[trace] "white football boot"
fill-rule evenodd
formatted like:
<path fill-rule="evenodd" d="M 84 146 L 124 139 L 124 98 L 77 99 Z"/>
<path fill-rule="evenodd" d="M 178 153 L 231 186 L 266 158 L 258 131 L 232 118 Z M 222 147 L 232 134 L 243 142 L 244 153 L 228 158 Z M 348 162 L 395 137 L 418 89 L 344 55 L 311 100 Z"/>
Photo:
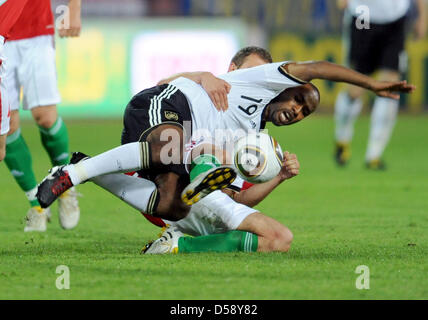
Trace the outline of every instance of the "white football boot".
<path fill-rule="evenodd" d="M 167 226 L 162 229 L 163 232 L 159 235 L 161 237 L 156 240 L 145 245 L 141 253 L 146 254 L 166 254 L 170 253 L 177 254 L 178 252 L 178 243 L 179 239 L 185 235 L 175 227 Z"/>
<path fill-rule="evenodd" d="M 30 232 L 34 231 L 41 232 L 45 232 L 47 228 L 47 224 L 48 216 L 50 216 L 50 208 L 44 209 L 43 209 L 39 206 L 35 207 L 33 207 L 28 210 L 26 217 L 26 225 L 24 229 L 24 232 Z"/>
<path fill-rule="evenodd" d="M 75 188 L 72 187 L 61 195 L 58 200 L 59 200 L 58 209 L 59 207 L 59 220 L 60 224 L 63 229 L 72 229 L 77 226 L 80 216 L 80 210 L 77 198 L 80 194 L 76 192 Z"/>

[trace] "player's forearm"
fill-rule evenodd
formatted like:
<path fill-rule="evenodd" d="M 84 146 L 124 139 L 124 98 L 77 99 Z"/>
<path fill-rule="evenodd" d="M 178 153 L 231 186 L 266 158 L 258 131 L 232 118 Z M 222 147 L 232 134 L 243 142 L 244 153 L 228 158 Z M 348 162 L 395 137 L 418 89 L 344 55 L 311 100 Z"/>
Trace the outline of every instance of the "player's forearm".
<path fill-rule="evenodd" d="M 373 86 L 374 79 L 373 79 L 358 72 L 337 64 L 332 63 L 325 61 L 316 61 L 314 62 L 310 62 L 294 63 L 286 65 L 289 73 L 294 76 L 305 81 L 311 81 L 317 79 L 327 80 L 337 82 L 343 82 L 347 83 L 371 90 Z"/>
<path fill-rule="evenodd" d="M 182 72 L 184 73 L 179 73 L 172 76 L 159 81 L 157 85 L 169 84 L 171 82 L 181 77 L 183 77 L 193 81 L 199 84 L 202 84 L 202 79 L 205 73 L 206 74 L 209 72 Z"/>
<path fill-rule="evenodd" d="M 282 181 L 279 177 L 275 177 L 275 178 L 265 183 L 253 185 L 253 186 L 234 195 L 234 199 L 235 201 L 243 204 L 249 207 L 254 207 L 267 197 Z"/>

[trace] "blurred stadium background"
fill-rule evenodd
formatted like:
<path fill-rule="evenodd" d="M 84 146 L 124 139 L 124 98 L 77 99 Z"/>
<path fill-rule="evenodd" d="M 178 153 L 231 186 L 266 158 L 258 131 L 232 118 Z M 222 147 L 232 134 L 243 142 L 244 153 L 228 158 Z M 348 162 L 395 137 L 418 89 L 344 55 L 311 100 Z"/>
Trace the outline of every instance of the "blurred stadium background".
<path fill-rule="evenodd" d="M 241 47 L 248 45 L 258 45 L 270 49 L 275 60 L 327 60 L 339 63 L 344 63 L 341 43 L 342 13 L 337 9 L 335 0 L 120 0 L 84 0 L 83 5 L 83 32 L 79 39 L 67 40 L 57 39 L 57 61 L 60 90 L 62 95 L 61 114 L 66 117 L 120 117 L 125 106 L 132 94 L 153 85 L 164 76 L 183 71 L 206 70 L 218 75 L 224 73 L 233 54 Z M 428 93 L 428 39 L 420 42 L 408 42 L 409 65 L 406 78 L 420 89 L 413 95 L 402 100 L 402 108 L 412 113 L 419 113 L 427 109 Z M 332 111 L 339 85 L 326 82 L 318 82 L 322 95 L 322 111 Z M 58 17 L 60 5 L 67 2 L 63 0 L 53 0 L 53 7 Z"/>

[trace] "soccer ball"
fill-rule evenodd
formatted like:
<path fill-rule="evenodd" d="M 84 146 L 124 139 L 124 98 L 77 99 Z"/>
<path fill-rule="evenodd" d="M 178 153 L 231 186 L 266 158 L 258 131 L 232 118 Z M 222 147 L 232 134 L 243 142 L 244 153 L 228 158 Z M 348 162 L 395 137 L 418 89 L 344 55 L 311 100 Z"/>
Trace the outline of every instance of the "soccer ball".
<path fill-rule="evenodd" d="M 235 142 L 234 149 L 234 164 L 238 174 L 243 179 L 252 183 L 261 183 L 269 181 L 279 174 L 283 161 L 283 152 L 278 142 L 272 137 L 265 133 L 252 133 L 240 138 Z"/>

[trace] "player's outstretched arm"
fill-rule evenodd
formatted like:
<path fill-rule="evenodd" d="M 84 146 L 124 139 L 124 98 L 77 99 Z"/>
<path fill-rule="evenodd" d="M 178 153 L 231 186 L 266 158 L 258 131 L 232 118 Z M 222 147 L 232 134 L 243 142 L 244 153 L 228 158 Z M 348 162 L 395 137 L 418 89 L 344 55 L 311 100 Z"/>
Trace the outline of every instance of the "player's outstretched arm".
<path fill-rule="evenodd" d="M 355 85 L 372 91 L 379 96 L 395 99 L 399 99 L 399 93 L 411 93 L 416 89 L 414 85 L 409 84 L 405 81 L 392 82 L 386 81 L 377 81 L 372 78 L 350 69 L 336 64 L 325 61 L 312 61 L 310 62 L 289 63 L 283 66 L 283 67 L 287 73 L 304 81 L 310 81 L 316 79 L 320 79 L 338 82 L 343 82 Z"/>
<path fill-rule="evenodd" d="M 263 200 L 279 185 L 284 181 L 290 179 L 295 176 L 299 174 L 300 165 L 296 155 L 294 154 L 290 154 L 288 151 L 284 153 L 284 160 L 282 168 L 279 174 L 273 179 L 267 182 L 260 184 L 256 184 L 249 188 L 238 193 L 234 193 L 231 191 L 224 191 L 236 201 L 250 207 L 254 207 Z"/>
<path fill-rule="evenodd" d="M 201 85 L 207 93 L 212 101 L 217 110 L 222 111 L 226 111 L 228 108 L 228 102 L 227 95 L 230 91 L 231 87 L 230 84 L 223 80 L 216 77 L 210 72 L 188 72 L 184 73 L 179 73 L 172 76 L 163 80 L 159 81 L 157 85 L 167 84 L 176 79 L 180 77 L 184 77 L 193 81 Z"/>
<path fill-rule="evenodd" d="M 61 38 L 66 37 L 79 37 L 81 30 L 81 0 L 69 0 L 68 5 L 69 10 L 69 14 L 64 17 L 58 30 L 59 35 Z"/>

